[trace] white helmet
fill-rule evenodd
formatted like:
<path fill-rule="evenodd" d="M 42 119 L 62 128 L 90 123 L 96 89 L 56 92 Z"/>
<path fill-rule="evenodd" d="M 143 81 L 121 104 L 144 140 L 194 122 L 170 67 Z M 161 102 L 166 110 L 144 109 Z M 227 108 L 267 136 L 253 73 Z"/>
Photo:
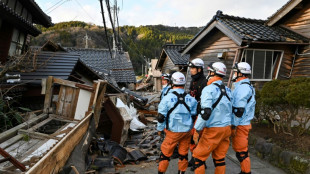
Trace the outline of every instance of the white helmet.
<path fill-rule="evenodd" d="M 227 69 L 225 65 L 226 64 L 224 64 L 221 62 L 211 62 L 208 66 L 208 70 L 213 72 L 217 75 L 226 76 L 226 73 Z"/>
<path fill-rule="evenodd" d="M 239 62 L 241 63 L 236 63 L 233 68 L 233 71 L 239 72 L 246 75 L 250 75 L 251 73 L 251 66 L 246 62 Z"/>
<path fill-rule="evenodd" d="M 189 62 L 188 66 L 191 67 L 204 68 L 204 64 L 203 60 L 199 58 L 197 58 L 193 59 L 193 60 Z"/>
<path fill-rule="evenodd" d="M 180 72 L 176 72 L 174 73 L 173 73 L 171 78 L 172 84 L 177 85 L 185 85 L 186 81 L 184 74 Z"/>
<path fill-rule="evenodd" d="M 166 73 L 162 74 L 162 79 L 170 81 L 170 74 Z"/>

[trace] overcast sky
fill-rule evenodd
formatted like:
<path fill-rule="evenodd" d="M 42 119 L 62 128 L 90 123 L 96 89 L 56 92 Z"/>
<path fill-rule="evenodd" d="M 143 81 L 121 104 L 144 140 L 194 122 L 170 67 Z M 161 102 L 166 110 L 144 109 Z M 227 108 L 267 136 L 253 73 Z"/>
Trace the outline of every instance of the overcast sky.
<path fill-rule="evenodd" d="M 173 26 L 183 26 L 187 27 L 192 26 L 205 26 L 212 18 L 215 14 L 217 10 L 221 10 L 225 14 L 249 18 L 260 19 L 266 19 L 283 6 L 288 0 L 118 0 L 117 2 L 120 9 L 119 16 L 119 22 L 120 26 L 127 25 L 132 25 L 136 26 L 145 25 L 155 25 L 159 24 Z M 99 0 L 36 0 L 36 1 L 45 13 L 46 12 L 51 17 L 53 23 L 75 20 L 84 21 L 88 23 L 93 23 L 99 25 L 103 25 L 102 20 Z M 105 8 L 105 15 L 108 20 L 108 15 Z M 112 6 L 114 4 L 114 0 L 110 0 Z M 103 3 L 105 6 L 105 1 Z"/>

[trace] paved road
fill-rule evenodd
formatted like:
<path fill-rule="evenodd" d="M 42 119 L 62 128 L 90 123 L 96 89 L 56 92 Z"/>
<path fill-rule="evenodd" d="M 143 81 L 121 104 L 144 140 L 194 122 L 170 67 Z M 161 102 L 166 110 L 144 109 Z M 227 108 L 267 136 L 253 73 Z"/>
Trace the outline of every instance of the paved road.
<path fill-rule="evenodd" d="M 250 154 L 251 156 L 251 169 L 252 174 L 284 174 L 287 173 L 280 169 L 273 166 L 267 162 L 264 161 L 255 156 L 256 155 Z M 127 165 L 126 167 L 116 170 L 122 174 L 157 174 L 157 163 L 153 162 L 145 163 L 146 162 L 141 162 L 141 164 L 137 165 Z M 226 173 L 229 174 L 238 174 L 240 171 L 239 162 L 235 156 L 235 153 L 232 148 L 230 148 L 227 154 L 226 161 Z M 177 163 L 178 159 L 174 159 L 170 161 L 170 164 L 166 173 L 167 174 L 176 174 L 178 170 Z M 207 161 L 207 165 L 208 169 L 207 168 L 206 173 L 214 173 L 214 166 L 213 164 L 212 157 L 209 157 Z M 186 173 L 194 173 L 188 168 Z"/>

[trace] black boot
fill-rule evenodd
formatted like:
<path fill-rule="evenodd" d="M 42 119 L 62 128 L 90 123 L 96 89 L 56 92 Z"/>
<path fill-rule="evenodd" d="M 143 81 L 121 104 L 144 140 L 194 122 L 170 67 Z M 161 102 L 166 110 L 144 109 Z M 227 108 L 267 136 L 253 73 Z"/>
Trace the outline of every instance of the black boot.
<path fill-rule="evenodd" d="M 177 174 L 185 174 L 185 171 L 181 171 L 179 169 Z"/>
<path fill-rule="evenodd" d="M 242 171 L 238 174 L 251 174 L 251 172 L 249 172 L 247 173 Z"/>
<path fill-rule="evenodd" d="M 165 174 L 163 172 L 159 172 L 158 170 L 158 174 Z"/>

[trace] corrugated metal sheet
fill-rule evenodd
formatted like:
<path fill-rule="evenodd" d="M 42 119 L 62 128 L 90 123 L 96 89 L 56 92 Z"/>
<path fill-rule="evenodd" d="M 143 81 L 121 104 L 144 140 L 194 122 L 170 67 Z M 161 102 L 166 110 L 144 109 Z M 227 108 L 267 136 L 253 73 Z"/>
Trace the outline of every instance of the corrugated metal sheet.
<path fill-rule="evenodd" d="M 21 81 L 24 83 L 36 84 L 40 84 L 42 79 L 42 78 L 46 78 L 49 76 L 53 76 L 57 78 L 66 79 L 68 79 L 78 61 L 79 57 L 79 55 L 74 53 L 62 52 L 55 52 L 41 51 L 43 52 L 39 52 L 36 56 L 37 63 L 37 67 L 35 71 L 31 72 L 24 72 L 20 73 L 21 75 Z"/>

